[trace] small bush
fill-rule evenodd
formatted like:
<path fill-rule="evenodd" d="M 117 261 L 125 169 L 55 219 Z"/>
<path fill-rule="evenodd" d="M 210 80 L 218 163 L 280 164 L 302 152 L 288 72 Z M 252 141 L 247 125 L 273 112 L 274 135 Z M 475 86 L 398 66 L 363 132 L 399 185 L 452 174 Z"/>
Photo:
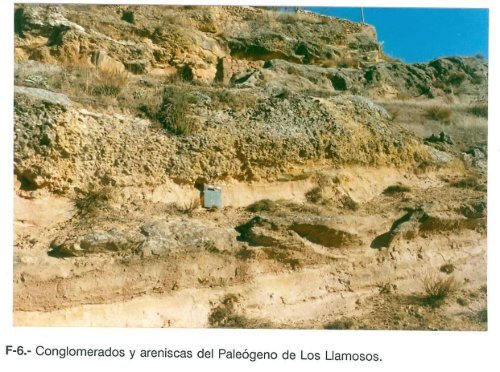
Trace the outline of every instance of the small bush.
<path fill-rule="evenodd" d="M 383 192 L 384 195 L 393 195 L 398 193 L 402 193 L 411 191 L 411 189 L 407 186 L 399 184 L 395 184 L 397 185 L 392 185 L 386 188 Z"/>
<path fill-rule="evenodd" d="M 214 242 L 210 240 L 203 243 L 205 250 L 206 251 L 210 253 L 215 254 L 221 253 L 221 251 L 216 247 Z"/>
<path fill-rule="evenodd" d="M 334 96 L 338 94 L 332 90 L 328 89 L 322 89 L 315 88 L 311 89 L 304 89 L 299 91 L 298 93 L 307 96 L 321 98 L 326 98 Z"/>
<path fill-rule="evenodd" d="M 135 23 L 135 19 L 134 12 L 130 11 L 123 11 L 121 19 L 129 23 L 133 24 Z"/>
<path fill-rule="evenodd" d="M 487 323 L 488 319 L 487 309 L 486 308 L 481 310 L 477 313 L 476 318 L 477 320 L 482 323 Z"/>
<path fill-rule="evenodd" d="M 348 330 L 353 328 L 354 324 L 354 322 L 350 319 L 347 318 L 343 318 L 327 324 L 324 328 L 330 330 Z"/>
<path fill-rule="evenodd" d="M 452 184 L 453 187 L 460 188 L 475 188 L 479 186 L 479 184 L 478 180 L 474 177 L 467 177 L 453 183 Z"/>
<path fill-rule="evenodd" d="M 188 114 L 190 110 L 190 104 L 193 103 L 193 99 L 189 94 L 189 93 L 181 89 L 172 87 L 169 87 L 164 90 L 163 98 L 160 110 L 158 114 L 158 119 L 165 129 L 166 129 L 177 135 L 188 135 L 194 133 L 197 129 L 197 125 Z"/>
<path fill-rule="evenodd" d="M 261 200 L 256 202 L 248 206 L 246 209 L 251 212 L 272 211 L 276 211 L 277 207 L 275 202 L 269 199 L 263 199 Z"/>
<path fill-rule="evenodd" d="M 343 208 L 353 211 L 355 211 L 359 209 L 359 204 L 353 199 L 348 195 L 347 195 L 343 198 L 342 203 Z"/>
<path fill-rule="evenodd" d="M 473 75 L 471 78 L 471 83 L 475 85 L 479 85 L 483 83 L 484 82 L 484 78 L 481 76 L 477 75 Z"/>
<path fill-rule="evenodd" d="M 457 304 L 459 304 L 461 306 L 467 306 L 469 303 L 470 302 L 466 299 L 461 297 L 457 299 Z"/>
<path fill-rule="evenodd" d="M 477 117 L 482 117 L 487 118 L 488 116 L 488 105 L 486 104 L 477 104 L 472 106 L 467 109 L 467 112 Z"/>
<path fill-rule="evenodd" d="M 321 67 L 328 68 L 336 67 L 338 66 L 338 62 L 334 59 L 326 59 L 322 60 L 319 60 L 314 63 L 317 64 L 321 66 Z"/>
<path fill-rule="evenodd" d="M 378 282 L 376 285 L 379 290 L 379 293 L 382 294 L 388 294 L 392 293 L 397 290 L 397 285 L 390 282 Z"/>
<path fill-rule="evenodd" d="M 322 189 L 319 187 L 315 187 L 309 191 L 305 194 L 306 200 L 312 203 L 318 203 L 322 201 Z"/>
<path fill-rule="evenodd" d="M 236 257 L 242 260 L 247 260 L 255 258 L 255 252 L 244 247 L 236 254 Z"/>
<path fill-rule="evenodd" d="M 97 187 L 91 186 L 85 191 L 80 192 L 80 195 L 76 198 L 74 202 L 76 207 L 78 211 L 81 215 L 87 215 L 92 214 L 100 210 L 106 210 L 109 206 L 109 202 L 111 199 L 111 188 L 107 187 Z"/>
<path fill-rule="evenodd" d="M 461 72 L 456 72 L 452 73 L 448 76 L 447 81 L 448 83 L 456 86 L 460 86 L 467 78 L 467 75 L 463 72 L 459 71 Z"/>
<path fill-rule="evenodd" d="M 446 278 L 442 278 L 434 274 L 427 274 L 422 280 L 423 287 L 425 294 L 423 298 L 425 304 L 429 305 L 433 307 L 439 307 L 448 296 L 455 291 L 456 287 L 456 283 L 455 278 L 451 276 Z"/>
<path fill-rule="evenodd" d="M 277 17 L 277 21 L 286 24 L 295 24 L 299 18 L 295 13 L 284 12 L 280 12 Z"/>
<path fill-rule="evenodd" d="M 282 88 L 281 92 L 275 96 L 278 98 L 283 99 L 289 99 L 293 96 L 291 91 L 287 88 Z"/>
<path fill-rule="evenodd" d="M 403 91 L 399 91 L 396 96 L 397 98 L 398 99 L 402 101 L 406 101 L 412 98 L 412 96 L 408 93 Z"/>
<path fill-rule="evenodd" d="M 452 264 L 449 263 L 445 264 L 440 267 L 440 271 L 444 273 L 449 274 L 453 273 L 455 269 L 455 266 Z"/>
<path fill-rule="evenodd" d="M 445 122 L 450 122 L 452 114 L 452 110 L 448 107 L 446 107 L 438 105 L 433 105 L 426 109 L 426 115 L 428 119 Z"/>
<path fill-rule="evenodd" d="M 214 327 L 233 328 L 246 328 L 248 325 L 246 318 L 242 316 L 235 313 L 236 311 L 235 305 L 238 301 L 238 297 L 234 294 L 228 294 L 222 298 L 220 305 L 214 308 L 211 312 L 208 319 L 210 325 Z"/>

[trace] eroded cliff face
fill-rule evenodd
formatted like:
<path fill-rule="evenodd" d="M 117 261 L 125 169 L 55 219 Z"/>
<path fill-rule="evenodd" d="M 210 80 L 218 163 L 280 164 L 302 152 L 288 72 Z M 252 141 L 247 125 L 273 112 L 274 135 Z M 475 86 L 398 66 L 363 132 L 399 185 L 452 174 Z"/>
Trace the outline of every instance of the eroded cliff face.
<path fill-rule="evenodd" d="M 407 64 L 384 55 L 371 26 L 301 11 L 280 12 L 251 7 L 199 7 L 56 5 L 17 5 L 15 12 L 15 95 L 14 110 L 15 232 L 15 320 L 19 324 L 207 327 L 218 326 L 305 328 L 338 327 L 397 329 L 484 329 L 486 292 L 486 205 L 487 61 L 478 57 L 452 57 L 419 64 Z M 207 210 L 200 207 L 200 189 L 204 183 L 217 183 L 223 188 L 223 210 Z M 452 284 L 443 298 L 433 298 L 428 283 Z"/>
<path fill-rule="evenodd" d="M 35 59 L 50 63 L 81 61 L 101 65 L 109 64 L 134 73 L 144 73 L 155 69 L 162 70 L 169 67 L 183 69 L 183 73 L 198 81 L 211 82 L 218 78 L 227 78 L 234 61 L 245 61 L 251 66 L 251 61 L 267 61 L 273 59 L 281 59 L 298 63 L 320 63 L 353 60 L 361 62 L 377 62 L 382 55 L 373 27 L 309 13 L 280 13 L 267 10 L 247 7 L 167 7 L 147 8 L 139 6 L 109 6 L 105 8 L 88 5 L 75 6 L 21 6 L 16 9 L 16 31 L 20 41 L 16 45 L 16 60 Z"/>

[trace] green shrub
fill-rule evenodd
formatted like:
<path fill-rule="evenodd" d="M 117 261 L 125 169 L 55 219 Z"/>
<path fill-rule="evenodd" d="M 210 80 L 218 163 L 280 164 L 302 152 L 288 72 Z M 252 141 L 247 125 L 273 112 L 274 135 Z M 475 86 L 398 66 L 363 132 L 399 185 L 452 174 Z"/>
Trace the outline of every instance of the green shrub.
<path fill-rule="evenodd" d="M 476 314 L 476 318 L 479 322 L 483 323 L 486 323 L 488 321 L 488 317 L 487 310 L 486 308 L 481 310 Z"/>
<path fill-rule="evenodd" d="M 177 135 L 188 135 L 194 133 L 198 129 L 196 123 L 189 115 L 191 102 L 192 104 L 194 100 L 193 97 L 187 92 L 185 90 L 173 87 L 167 87 L 164 92 L 161 107 L 157 115 L 159 121 L 163 126 L 164 128 Z"/>
<path fill-rule="evenodd" d="M 134 12 L 130 11 L 123 11 L 121 19 L 129 23 L 133 24 L 135 23 L 135 19 Z"/>
<path fill-rule="evenodd" d="M 461 297 L 457 299 L 457 304 L 459 304 L 461 306 L 467 306 L 469 303 L 470 302 L 466 299 Z"/>
<path fill-rule="evenodd" d="M 488 105 L 486 104 L 477 104 L 468 108 L 468 113 L 478 117 L 482 117 L 487 118 L 488 116 Z"/>

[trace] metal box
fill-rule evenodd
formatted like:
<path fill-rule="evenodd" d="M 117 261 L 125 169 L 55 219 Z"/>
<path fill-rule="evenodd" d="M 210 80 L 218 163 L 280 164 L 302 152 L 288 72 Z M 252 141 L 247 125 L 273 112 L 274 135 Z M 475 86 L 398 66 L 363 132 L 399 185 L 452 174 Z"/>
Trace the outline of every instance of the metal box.
<path fill-rule="evenodd" d="M 204 185 L 203 198 L 203 207 L 206 208 L 217 208 L 221 209 L 222 207 L 222 188 L 218 186 L 210 185 Z"/>

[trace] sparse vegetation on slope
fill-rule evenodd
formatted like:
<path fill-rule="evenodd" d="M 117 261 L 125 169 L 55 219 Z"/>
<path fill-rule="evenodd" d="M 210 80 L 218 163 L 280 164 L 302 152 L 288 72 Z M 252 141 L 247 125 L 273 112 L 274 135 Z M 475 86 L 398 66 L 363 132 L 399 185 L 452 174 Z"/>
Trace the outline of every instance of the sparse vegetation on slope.
<path fill-rule="evenodd" d="M 486 231 L 487 99 L 488 63 L 484 58 L 450 57 L 411 65 L 385 55 L 372 26 L 289 8 L 285 13 L 273 8 L 235 7 L 17 4 L 15 13 L 14 164 L 15 181 L 14 316 L 16 325 L 51 325 L 168 327 L 486 330 Z M 203 208 L 206 184 L 220 187 L 222 208 Z M 424 266 L 438 264 L 436 273 L 415 281 Z"/>

